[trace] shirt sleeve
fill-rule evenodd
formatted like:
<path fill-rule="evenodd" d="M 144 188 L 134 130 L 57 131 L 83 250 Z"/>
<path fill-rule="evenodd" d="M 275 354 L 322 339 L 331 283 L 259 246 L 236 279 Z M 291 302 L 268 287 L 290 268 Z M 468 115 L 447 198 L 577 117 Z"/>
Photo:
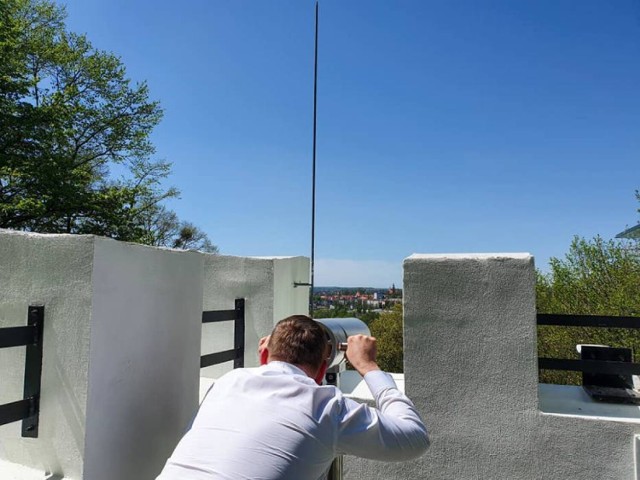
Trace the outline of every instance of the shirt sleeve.
<path fill-rule="evenodd" d="M 429 440 L 427 430 L 412 402 L 400 392 L 391 376 L 381 371 L 373 371 L 366 374 L 364 378 L 375 400 L 377 409 L 356 402 L 345 397 L 341 413 L 337 442 L 338 453 L 350 454 L 371 459 L 387 461 L 402 461 L 416 458 L 424 453 L 429 445 Z"/>

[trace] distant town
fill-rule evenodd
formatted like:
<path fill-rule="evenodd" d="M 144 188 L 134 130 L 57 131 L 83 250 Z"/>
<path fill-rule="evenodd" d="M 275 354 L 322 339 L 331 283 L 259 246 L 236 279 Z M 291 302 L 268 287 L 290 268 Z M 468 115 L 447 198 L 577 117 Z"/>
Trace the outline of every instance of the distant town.
<path fill-rule="evenodd" d="M 387 289 L 364 287 L 355 288 L 335 287 L 314 287 L 313 294 L 313 309 L 319 313 L 326 311 L 330 311 L 331 315 L 326 316 L 345 316 L 345 314 L 352 314 L 377 313 L 387 309 L 391 309 L 394 305 L 402 303 L 402 290 L 393 285 Z M 334 315 L 338 309 L 343 315 Z"/>

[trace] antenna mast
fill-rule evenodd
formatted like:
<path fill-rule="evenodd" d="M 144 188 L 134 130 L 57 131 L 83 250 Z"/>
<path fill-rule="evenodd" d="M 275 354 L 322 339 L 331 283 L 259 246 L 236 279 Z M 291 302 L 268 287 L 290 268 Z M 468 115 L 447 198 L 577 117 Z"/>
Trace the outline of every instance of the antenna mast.
<path fill-rule="evenodd" d="M 315 208 L 316 186 L 316 144 L 317 110 L 317 82 L 318 60 L 318 15 L 319 7 L 318 0 L 316 0 L 315 9 L 315 47 L 314 70 L 314 87 L 313 110 L 313 136 L 312 169 L 312 208 L 311 231 L 311 254 L 310 277 L 310 294 L 309 292 L 310 315 L 313 316 L 314 273 L 315 247 Z"/>

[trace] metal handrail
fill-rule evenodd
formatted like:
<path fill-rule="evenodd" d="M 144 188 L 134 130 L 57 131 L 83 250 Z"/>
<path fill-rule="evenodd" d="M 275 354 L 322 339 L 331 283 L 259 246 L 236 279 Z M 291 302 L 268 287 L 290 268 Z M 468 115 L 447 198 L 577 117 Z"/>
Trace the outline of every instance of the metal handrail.
<path fill-rule="evenodd" d="M 553 370 L 575 371 L 587 373 L 595 373 L 609 375 L 640 375 L 640 363 L 600 360 L 544 358 L 538 358 L 538 369 Z M 537 314 L 537 325 L 575 327 L 614 328 L 635 329 L 640 327 L 640 317 L 620 316 L 588 315 L 556 314 Z"/>

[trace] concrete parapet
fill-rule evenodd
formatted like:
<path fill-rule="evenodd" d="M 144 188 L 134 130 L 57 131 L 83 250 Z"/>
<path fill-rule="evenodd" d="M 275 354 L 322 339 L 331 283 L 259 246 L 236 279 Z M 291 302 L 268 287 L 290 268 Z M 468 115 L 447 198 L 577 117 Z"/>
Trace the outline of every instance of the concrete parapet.
<path fill-rule="evenodd" d="M 34 439 L 21 439 L 19 422 L 0 427 L 0 459 L 68 478 L 112 479 L 117 478 L 152 478 L 188 423 L 197 405 L 202 294 L 202 256 L 194 252 L 181 252 L 144 247 L 92 236 L 40 235 L 0 231 L 0 327 L 24 325 L 27 305 L 40 304 L 45 306 L 44 346 L 39 437 Z M 0 403 L 22 399 L 22 377 L 24 370 L 24 351 L 24 347 L 0 350 L 1 378 Z"/>
<path fill-rule="evenodd" d="M 407 393 L 416 403 L 427 419 L 432 435 L 432 448 L 420 463 L 429 473 L 422 478 L 521 478 L 527 472 L 532 440 L 530 435 L 531 419 L 537 415 L 537 390 L 535 280 L 533 258 L 526 254 L 490 254 L 486 255 L 413 255 L 404 261 L 405 380 Z M 496 476 L 489 475 L 491 467 L 498 464 L 514 466 Z M 460 457 L 453 463 L 453 455 Z"/>
<path fill-rule="evenodd" d="M 215 256 L 207 255 L 204 264 L 204 291 L 203 310 L 220 310 L 233 309 L 235 298 L 246 298 L 245 311 L 246 320 L 245 343 L 245 366 L 258 366 L 257 348 L 259 339 L 270 333 L 275 323 L 285 317 L 294 314 L 309 314 L 309 287 L 295 287 L 294 284 L 307 282 L 309 277 L 309 259 L 305 257 L 255 257 Z M 202 353 L 210 353 L 227 350 L 233 347 L 233 321 L 224 323 L 204 325 L 202 337 Z M 201 376 L 208 378 L 218 378 L 223 374 L 232 369 L 232 362 L 202 369 Z"/>
<path fill-rule="evenodd" d="M 97 480 L 154 478 L 194 415 L 198 402 L 200 354 L 229 349 L 232 344 L 231 324 L 214 331 L 201 324 L 201 311 L 231 309 L 236 298 L 246 298 L 245 364 L 255 366 L 257 341 L 283 316 L 308 312 L 308 287 L 294 287 L 308 278 L 309 261 L 305 258 L 241 258 L 144 247 L 91 236 L 41 235 L 0 231 L 0 327 L 25 325 L 27 305 L 45 305 L 44 352 L 39 437 L 22 439 L 19 423 L 0 426 L 0 478 L 57 478 Z M 638 406 L 603 408 L 590 402 L 587 413 L 575 387 L 538 386 L 534 259 L 528 254 L 493 254 L 485 255 L 413 255 L 404 262 L 404 326 L 405 390 L 427 422 L 433 444 L 425 456 L 412 462 L 391 464 L 345 457 L 345 479 L 450 479 L 464 478 L 538 480 L 599 478 L 638 480 L 640 417 Z M 0 349 L 0 404 L 23 397 L 24 347 Z M 223 372 L 211 370 L 207 374 L 212 378 Z"/>
<path fill-rule="evenodd" d="M 640 426 L 636 406 L 626 406 L 628 413 L 618 412 L 615 417 L 583 415 L 579 412 L 556 414 L 539 411 L 539 391 L 570 398 L 576 387 L 538 388 L 535 294 L 535 274 L 533 258 L 526 254 L 413 255 L 404 261 L 404 352 L 405 390 L 425 419 L 432 441 L 429 451 L 417 461 L 400 464 L 385 464 L 348 458 L 346 479 L 505 479 L 532 480 L 634 479 L 638 476 L 634 458 Z"/>
<path fill-rule="evenodd" d="M 0 426 L 0 478 L 12 478 L 20 472 L 41 472 L 49 478 L 100 480 L 155 478 L 196 412 L 199 394 L 201 341 L 209 353 L 232 347 L 233 334 L 206 330 L 203 342 L 202 310 L 232 309 L 236 298 L 246 299 L 246 364 L 255 364 L 258 338 L 270 331 L 275 321 L 286 315 L 308 312 L 308 288 L 294 288 L 293 283 L 307 281 L 309 262 L 303 257 L 258 259 L 222 256 L 141 246 L 93 236 L 29 234 L 0 230 L 0 328 L 25 324 L 28 305 L 41 304 L 45 307 L 44 345 L 39 438 L 21 438 L 20 422 Z M 24 347 L 0 349 L 0 405 L 23 398 Z"/>

